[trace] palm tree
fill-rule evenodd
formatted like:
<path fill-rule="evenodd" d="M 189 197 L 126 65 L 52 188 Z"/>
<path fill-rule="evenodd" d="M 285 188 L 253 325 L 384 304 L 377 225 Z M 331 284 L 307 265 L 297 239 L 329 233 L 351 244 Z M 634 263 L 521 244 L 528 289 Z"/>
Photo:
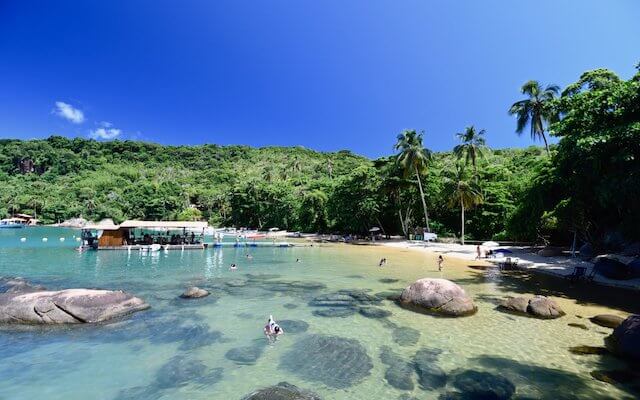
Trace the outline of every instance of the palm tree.
<path fill-rule="evenodd" d="M 484 158 L 487 148 L 484 136 L 486 130 L 482 129 L 478 132 L 474 126 L 468 126 L 463 133 L 457 133 L 456 135 L 462 143 L 454 147 L 454 153 L 460 161 L 460 159 L 464 158 L 466 163 L 471 162 L 474 171 L 474 175 L 477 179 L 477 158 Z"/>
<path fill-rule="evenodd" d="M 551 104 L 552 100 L 559 94 L 559 86 L 552 84 L 543 88 L 540 82 L 532 80 L 525 83 L 521 88 L 521 92 L 529 97 L 514 103 L 509 110 L 509 115 L 517 115 L 517 125 L 516 132 L 521 135 L 526 126 L 530 124 L 530 135 L 533 140 L 539 140 L 541 137 L 544 142 L 547 153 L 549 155 L 549 150 L 545 132 L 549 124 L 558 120 L 558 113 L 552 109 Z"/>
<path fill-rule="evenodd" d="M 446 180 L 448 184 L 449 198 L 449 205 L 452 207 L 460 206 L 461 212 L 461 242 L 464 246 L 465 218 L 465 210 L 468 210 L 483 202 L 483 197 L 479 188 L 475 182 L 467 180 L 464 169 L 464 165 L 457 164 L 455 170 L 449 172 L 449 175 Z"/>
<path fill-rule="evenodd" d="M 423 132 L 419 133 L 414 130 L 406 130 L 397 136 L 397 142 L 393 148 L 399 152 L 397 155 L 397 162 L 403 169 L 404 175 L 407 176 L 411 174 L 415 174 L 417 181 L 423 208 L 427 231 L 430 232 L 429 222 L 427 208 L 422 185 L 420 177 L 420 173 L 425 171 L 431 158 L 431 151 L 423 146 Z"/>

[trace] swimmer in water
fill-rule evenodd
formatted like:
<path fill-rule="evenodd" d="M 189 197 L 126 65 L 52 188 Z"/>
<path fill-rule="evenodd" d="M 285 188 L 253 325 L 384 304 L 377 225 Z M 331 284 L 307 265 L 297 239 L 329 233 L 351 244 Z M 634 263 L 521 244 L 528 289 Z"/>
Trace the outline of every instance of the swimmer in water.
<path fill-rule="evenodd" d="M 296 260 L 296 263 L 300 263 L 301 261 L 298 257 Z"/>
<path fill-rule="evenodd" d="M 246 254 L 246 258 L 249 259 L 253 259 L 253 256 L 249 254 Z"/>
<path fill-rule="evenodd" d="M 231 270 L 235 270 L 237 269 L 237 265 L 234 263 L 235 264 L 231 264 L 230 269 Z"/>
<path fill-rule="evenodd" d="M 385 259 L 387 258 L 382 258 L 379 263 L 379 267 L 384 267 L 382 266 L 386 265 L 387 260 Z"/>
<path fill-rule="evenodd" d="M 263 331 L 269 342 L 269 343 L 277 341 L 277 336 L 284 334 L 283 330 L 273 319 L 272 314 L 270 316 L 263 330 Z"/>

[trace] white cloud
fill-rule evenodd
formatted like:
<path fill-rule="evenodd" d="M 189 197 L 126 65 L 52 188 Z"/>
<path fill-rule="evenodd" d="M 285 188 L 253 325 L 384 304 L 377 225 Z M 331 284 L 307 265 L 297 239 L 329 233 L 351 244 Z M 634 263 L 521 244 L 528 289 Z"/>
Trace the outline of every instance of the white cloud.
<path fill-rule="evenodd" d="M 67 120 L 75 124 L 82 124 L 85 120 L 84 113 L 79 109 L 75 108 L 71 105 L 67 103 L 58 100 L 55 104 L 56 107 L 53 112 L 58 116 Z"/>
<path fill-rule="evenodd" d="M 90 131 L 89 135 L 91 138 L 98 139 L 109 140 L 114 139 L 121 135 L 122 132 L 121 129 L 113 128 L 113 124 L 106 122 L 98 122 L 99 128 Z"/>

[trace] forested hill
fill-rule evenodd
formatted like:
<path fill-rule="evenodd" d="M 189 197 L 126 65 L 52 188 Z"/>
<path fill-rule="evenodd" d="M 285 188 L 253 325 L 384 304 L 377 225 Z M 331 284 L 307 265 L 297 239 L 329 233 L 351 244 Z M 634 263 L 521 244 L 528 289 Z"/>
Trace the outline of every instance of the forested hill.
<path fill-rule="evenodd" d="M 422 224 L 419 196 L 414 183 L 403 178 L 393 159 L 370 160 L 347 151 L 322 153 L 300 147 L 194 146 L 169 146 L 133 141 L 100 141 L 54 136 L 44 140 L 0 140 L 0 214 L 18 212 L 35 213 L 45 224 L 79 216 L 94 220 L 109 218 L 119 221 L 130 218 L 151 219 L 203 219 L 220 226 L 278 227 L 284 229 L 309 231 L 364 232 L 373 225 L 380 226 L 388 233 L 403 233 L 399 215 L 408 213 L 413 226 Z M 480 176 L 485 181 L 485 202 L 475 210 L 469 211 L 468 233 L 483 238 L 504 235 L 505 225 L 519 198 L 544 157 L 542 148 L 494 151 L 480 165 Z M 459 212 L 447 197 L 447 174 L 456 162 L 452 153 L 436 153 L 425 175 L 425 194 L 430 210 L 433 228 L 443 234 L 453 234 L 459 231 Z"/>

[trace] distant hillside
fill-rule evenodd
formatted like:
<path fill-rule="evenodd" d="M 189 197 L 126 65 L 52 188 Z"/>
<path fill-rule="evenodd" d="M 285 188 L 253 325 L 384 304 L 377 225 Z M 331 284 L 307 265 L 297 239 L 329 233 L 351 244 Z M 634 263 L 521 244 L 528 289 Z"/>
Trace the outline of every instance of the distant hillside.
<path fill-rule="evenodd" d="M 229 225 L 311 231 L 340 231 L 365 232 L 371 225 L 380 225 L 388 233 L 402 233 L 397 210 L 420 217 L 419 198 L 413 184 L 401 178 L 392 159 L 370 160 L 347 151 L 322 153 L 300 147 L 196 146 L 169 146 L 133 141 L 102 142 L 54 136 L 44 140 L 0 140 L 0 213 L 24 212 L 36 214 L 45 224 L 79 216 L 94 220 L 112 218 L 118 221 L 130 218 L 151 219 L 204 219 L 215 225 Z M 524 150 L 500 150 L 493 153 L 480 170 L 491 181 L 487 183 L 487 200 L 481 210 L 469 215 L 482 223 L 470 233 L 490 237 L 504 230 L 504 222 L 543 153 L 538 147 Z M 437 153 L 424 185 L 435 226 L 442 233 L 454 233 L 459 222 L 456 209 L 449 206 L 444 196 L 444 173 L 455 161 L 450 153 Z"/>

